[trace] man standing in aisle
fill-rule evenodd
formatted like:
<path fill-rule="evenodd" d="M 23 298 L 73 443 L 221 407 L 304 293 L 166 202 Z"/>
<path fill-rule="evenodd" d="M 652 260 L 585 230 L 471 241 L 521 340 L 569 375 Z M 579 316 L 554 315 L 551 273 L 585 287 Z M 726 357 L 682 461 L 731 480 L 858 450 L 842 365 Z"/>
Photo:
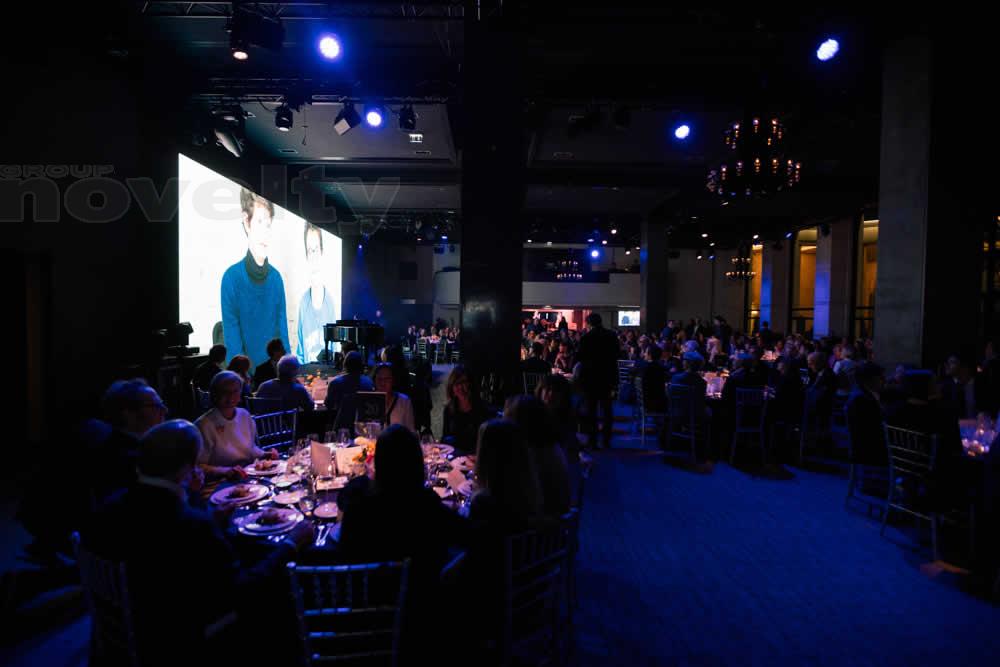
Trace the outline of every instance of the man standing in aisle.
<path fill-rule="evenodd" d="M 592 312 L 586 319 L 588 331 L 581 337 L 577 359 L 580 366 L 580 381 L 584 397 L 585 416 L 589 447 L 594 448 L 597 444 L 597 416 L 599 407 L 602 414 L 602 440 L 604 447 L 610 448 L 614 415 L 612 395 L 617 381 L 617 361 L 619 357 L 619 345 L 616 335 L 603 327 L 600 315 Z"/>

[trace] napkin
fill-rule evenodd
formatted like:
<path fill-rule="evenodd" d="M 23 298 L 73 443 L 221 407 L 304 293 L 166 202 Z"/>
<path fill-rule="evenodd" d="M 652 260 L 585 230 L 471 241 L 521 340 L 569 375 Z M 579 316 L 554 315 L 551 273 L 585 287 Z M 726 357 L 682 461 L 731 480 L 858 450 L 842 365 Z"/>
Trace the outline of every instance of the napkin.
<path fill-rule="evenodd" d="M 457 493 L 461 485 L 466 482 L 466 478 L 463 472 L 457 469 L 454 469 L 448 473 L 446 478 L 449 486 Z"/>
<path fill-rule="evenodd" d="M 362 446 L 353 446 L 355 447 L 336 448 L 336 460 L 337 470 L 346 473 L 351 470 L 351 468 L 354 464 L 354 459 L 366 449 Z"/>
<path fill-rule="evenodd" d="M 328 475 L 330 471 L 330 467 L 332 458 L 331 447 L 323 443 L 315 441 L 310 441 L 310 451 L 312 466 L 312 472 L 316 475 Z"/>
<path fill-rule="evenodd" d="M 443 498 L 448 494 L 448 489 L 444 487 L 434 486 L 436 487 L 432 487 L 439 497 Z"/>

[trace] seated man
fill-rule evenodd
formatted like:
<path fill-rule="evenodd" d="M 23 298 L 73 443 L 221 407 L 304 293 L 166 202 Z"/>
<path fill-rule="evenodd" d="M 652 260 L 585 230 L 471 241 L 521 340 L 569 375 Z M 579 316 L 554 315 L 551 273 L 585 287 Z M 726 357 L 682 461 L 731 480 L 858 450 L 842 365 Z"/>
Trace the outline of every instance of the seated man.
<path fill-rule="evenodd" d="M 256 397 L 280 402 L 281 410 L 297 409 L 308 412 L 314 409 L 314 402 L 309 392 L 297 379 L 300 364 L 296 355 L 284 355 L 279 361 L 277 365 L 278 378 L 264 382 L 258 389 Z"/>
<path fill-rule="evenodd" d="M 277 363 L 286 353 L 283 341 L 279 337 L 269 341 L 266 347 L 266 351 L 268 355 L 268 360 L 256 367 L 253 377 L 254 389 L 258 388 L 266 381 L 277 378 Z"/>
<path fill-rule="evenodd" d="M 667 380 L 667 368 L 661 363 L 662 351 L 658 345 L 651 345 L 647 348 L 646 357 L 646 363 L 642 368 L 640 376 L 643 390 L 644 405 L 646 412 L 665 413 L 667 408 L 666 386 Z"/>
<path fill-rule="evenodd" d="M 521 363 L 521 369 L 523 373 L 532 373 L 547 374 L 551 373 L 551 366 L 545 359 L 545 343 L 540 340 L 535 340 L 531 345 L 531 355 Z"/>
<path fill-rule="evenodd" d="M 696 421 L 702 420 L 710 416 L 710 412 L 705 404 L 707 385 L 700 372 L 704 364 L 704 358 L 699 352 L 684 352 L 682 359 L 683 371 L 672 376 L 670 384 L 684 386 L 690 388 L 691 406 Z M 697 455 L 699 470 L 706 472 L 711 471 L 711 465 L 704 460 L 708 457 L 709 444 L 705 438 L 697 440 Z M 672 416 L 677 407 L 671 407 Z"/>
<path fill-rule="evenodd" d="M 196 387 L 204 391 L 208 391 L 212 378 L 223 369 L 227 355 L 227 351 L 224 345 L 213 345 L 209 351 L 208 359 L 204 362 L 196 369 L 193 380 Z"/>
<path fill-rule="evenodd" d="M 369 392 L 374 390 L 374 385 L 371 379 L 363 375 L 364 367 L 364 360 L 360 352 L 354 350 L 347 353 L 344 362 L 344 372 L 333 379 L 329 384 L 327 396 L 325 402 L 327 409 L 334 415 L 333 428 L 352 428 L 355 420 L 356 412 L 355 394 L 359 391 Z"/>
<path fill-rule="evenodd" d="M 203 440 L 192 423 L 176 419 L 152 428 L 142 439 L 138 450 L 136 482 L 101 508 L 81 532 L 82 547 L 104 558 L 125 563 L 139 654 L 144 664 L 175 665 L 190 662 L 193 655 L 204 661 L 208 653 L 231 650 L 237 646 L 220 646 L 221 640 L 212 641 L 214 630 L 235 618 L 232 613 L 266 577 L 276 574 L 279 567 L 313 539 L 310 522 L 302 522 L 252 570 L 241 569 L 234 553 L 218 526 L 229 517 L 225 511 L 214 518 L 188 505 L 187 487 L 201 482 L 195 468 Z"/>
<path fill-rule="evenodd" d="M 851 446 L 851 463 L 875 466 L 888 466 L 888 456 L 884 438 L 883 417 L 879 396 L 882 385 L 882 369 L 872 362 L 863 362 L 855 366 L 854 371 L 855 386 L 849 395 L 846 405 L 846 410 Z"/>

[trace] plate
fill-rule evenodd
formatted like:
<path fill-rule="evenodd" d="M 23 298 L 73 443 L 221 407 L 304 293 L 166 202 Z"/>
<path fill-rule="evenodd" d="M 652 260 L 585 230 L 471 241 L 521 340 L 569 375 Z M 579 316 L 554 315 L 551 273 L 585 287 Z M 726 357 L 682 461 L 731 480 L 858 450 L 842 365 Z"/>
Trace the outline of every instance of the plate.
<path fill-rule="evenodd" d="M 315 507 L 313 511 L 313 515 L 318 518 L 327 519 L 332 519 L 338 517 L 339 509 L 335 502 L 330 501 L 321 504 Z"/>
<path fill-rule="evenodd" d="M 475 459 L 471 456 L 459 456 L 451 461 L 451 465 L 455 468 L 463 472 L 467 472 L 473 470 L 475 466 Z"/>
<path fill-rule="evenodd" d="M 301 475 L 292 473 L 283 473 L 272 478 L 271 483 L 278 488 L 286 488 L 301 481 Z"/>
<path fill-rule="evenodd" d="M 239 484 L 223 488 L 218 490 L 210 496 L 210 501 L 215 504 L 225 504 L 244 505 L 256 502 L 268 496 L 270 491 L 266 485 L 250 483 L 251 484 Z M 239 487 L 244 487 L 250 490 L 249 495 L 242 497 L 234 498 L 229 496 Z"/>
<path fill-rule="evenodd" d="M 274 502 L 286 505 L 296 505 L 306 494 L 306 490 L 301 490 L 287 491 L 283 491 L 276 494 L 273 498 Z"/>
<path fill-rule="evenodd" d="M 317 478 L 315 486 L 317 491 L 329 491 L 342 489 L 346 486 L 349 480 L 348 476 L 338 476 L 334 477 L 329 477 Z"/>
<path fill-rule="evenodd" d="M 251 476 L 267 476 L 280 474 L 285 472 L 286 462 L 279 460 L 275 460 L 273 466 L 263 470 L 258 470 L 256 467 L 256 462 L 244 468 L 246 473 Z"/>
<path fill-rule="evenodd" d="M 467 498 L 472 496 L 474 491 L 474 487 L 472 482 L 470 480 L 466 480 L 459 485 L 456 491 L 461 495 Z"/>
<path fill-rule="evenodd" d="M 450 457 L 454 452 L 454 448 L 453 446 L 441 443 L 434 443 L 422 445 L 425 457 L 429 457 L 433 453 L 434 447 L 438 449 L 442 458 Z"/>
<path fill-rule="evenodd" d="M 291 508 L 272 508 L 268 510 L 256 511 L 234 520 L 240 532 L 252 535 L 272 535 L 286 532 L 304 519 L 303 513 Z M 257 522 L 265 511 L 279 514 L 281 520 L 274 524 L 261 524 Z"/>

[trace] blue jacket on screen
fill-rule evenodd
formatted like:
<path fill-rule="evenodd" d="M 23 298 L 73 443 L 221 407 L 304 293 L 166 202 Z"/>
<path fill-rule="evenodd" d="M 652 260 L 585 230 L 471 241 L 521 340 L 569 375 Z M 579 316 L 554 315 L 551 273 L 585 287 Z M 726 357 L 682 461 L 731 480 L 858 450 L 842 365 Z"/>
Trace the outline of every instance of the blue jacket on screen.
<path fill-rule="evenodd" d="M 248 252 L 246 257 L 228 268 L 223 276 L 221 284 L 221 302 L 224 343 L 229 359 L 240 354 L 249 356 L 252 368 L 267 360 L 266 345 L 272 338 L 281 338 L 286 350 L 289 350 L 286 304 L 283 280 L 277 270 L 266 261 L 263 267 L 258 267 Z"/>

